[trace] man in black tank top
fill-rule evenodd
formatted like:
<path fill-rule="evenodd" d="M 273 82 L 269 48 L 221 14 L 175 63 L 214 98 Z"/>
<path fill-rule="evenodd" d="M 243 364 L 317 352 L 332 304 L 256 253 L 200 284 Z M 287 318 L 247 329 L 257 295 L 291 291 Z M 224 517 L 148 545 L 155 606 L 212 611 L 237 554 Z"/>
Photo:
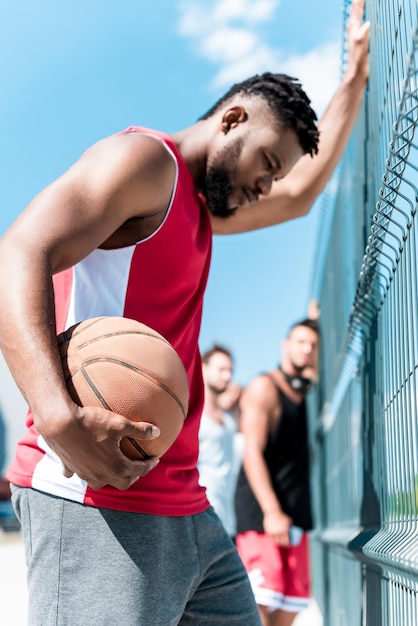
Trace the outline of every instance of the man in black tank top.
<path fill-rule="evenodd" d="M 291 626 L 298 612 L 307 607 L 310 596 L 308 545 L 306 532 L 312 528 L 309 476 L 309 456 L 305 396 L 316 379 L 319 342 L 319 326 L 315 319 L 307 319 L 293 325 L 283 345 L 282 362 L 276 370 L 255 377 L 244 391 L 241 402 L 241 427 L 245 442 L 244 462 L 240 472 L 235 499 L 237 522 L 237 547 L 249 575 L 264 626 Z"/>

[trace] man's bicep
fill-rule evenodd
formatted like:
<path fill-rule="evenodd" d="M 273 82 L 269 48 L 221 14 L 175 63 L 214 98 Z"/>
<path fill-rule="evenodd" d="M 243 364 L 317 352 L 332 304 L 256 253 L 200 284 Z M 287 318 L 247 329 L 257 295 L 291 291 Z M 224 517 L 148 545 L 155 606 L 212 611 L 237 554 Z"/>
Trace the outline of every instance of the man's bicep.
<path fill-rule="evenodd" d="M 174 166 L 166 151 L 153 140 L 152 147 L 154 151 L 147 160 L 147 149 L 137 144 L 94 146 L 66 172 L 34 198 L 15 225 L 20 241 L 24 242 L 26 247 L 30 247 L 33 233 L 36 233 L 36 247 L 39 252 L 46 255 L 53 273 L 75 264 L 107 240 L 130 218 L 146 216 L 164 208 L 164 203 L 168 203 L 171 194 L 174 177 Z M 156 161 L 160 164 L 159 176 L 150 176 L 150 171 L 155 172 Z"/>
<path fill-rule="evenodd" d="M 270 418 L 270 408 L 268 399 L 263 392 L 259 385 L 247 388 L 243 400 L 241 410 L 241 428 L 246 440 L 246 444 L 255 450 L 264 450 L 268 438 Z"/>
<path fill-rule="evenodd" d="M 53 183 L 37 195 L 19 217 L 8 235 L 16 241 L 16 252 L 20 249 L 31 253 L 34 259 L 39 258 L 45 260 L 48 264 L 52 273 L 62 270 L 74 264 L 95 249 L 112 229 L 114 220 L 109 220 L 104 205 L 102 208 L 99 201 L 87 193 L 82 184 L 69 180 L 66 175 Z"/>

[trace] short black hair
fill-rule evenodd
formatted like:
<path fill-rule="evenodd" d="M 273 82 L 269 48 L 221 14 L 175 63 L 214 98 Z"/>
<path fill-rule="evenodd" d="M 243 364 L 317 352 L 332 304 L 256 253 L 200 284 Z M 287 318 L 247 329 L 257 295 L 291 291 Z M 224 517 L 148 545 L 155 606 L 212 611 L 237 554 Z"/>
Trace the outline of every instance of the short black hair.
<path fill-rule="evenodd" d="M 219 352 L 225 355 L 231 359 L 232 362 L 234 360 L 231 351 L 227 348 L 219 344 L 215 343 L 214 343 L 212 347 L 203 353 L 202 358 L 202 362 L 206 364 L 214 354 Z"/>
<path fill-rule="evenodd" d="M 319 131 L 316 125 L 317 115 L 310 105 L 310 100 L 297 79 L 284 74 L 275 74 L 266 72 L 259 75 L 258 74 L 232 86 L 199 120 L 204 120 L 210 117 L 237 94 L 262 97 L 266 102 L 279 123 L 285 127 L 293 129 L 296 133 L 304 153 L 312 155 L 318 152 Z"/>
<path fill-rule="evenodd" d="M 306 318 L 299 321 L 293 324 L 292 325 L 289 330 L 287 336 L 289 337 L 293 330 L 298 327 L 303 326 L 301 327 L 306 327 L 312 330 L 319 336 L 320 336 L 320 327 L 318 321 L 314 319 L 310 318 Z"/>

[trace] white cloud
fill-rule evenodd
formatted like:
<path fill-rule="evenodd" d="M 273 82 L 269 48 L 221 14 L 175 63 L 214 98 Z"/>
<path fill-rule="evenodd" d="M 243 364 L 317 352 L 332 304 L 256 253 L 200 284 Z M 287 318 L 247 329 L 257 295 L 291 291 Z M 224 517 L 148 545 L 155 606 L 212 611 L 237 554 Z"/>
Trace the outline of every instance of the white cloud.
<path fill-rule="evenodd" d="M 214 8 L 215 19 L 222 22 L 231 19 L 240 19 L 249 23 L 260 22 L 270 20 L 279 4 L 279 0 L 218 0 Z"/>
<path fill-rule="evenodd" d="M 278 71 L 283 72 L 298 78 L 302 84 L 304 89 L 312 101 L 313 107 L 319 116 L 324 112 L 326 106 L 339 82 L 340 70 L 341 47 L 339 42 L 330 42 L 309 51 L 305 54 L 282 59 L 279 65 L 272 71 Z"/>
<path fill-rule="evenodd" d="M 209 60 L 209 61 L 226 65 L 250 54 L 257 48 L 257 41 L 254 33 L 247 30 L 230 28 L 225 27 L 208 34 L 202 42 L 200 49 L 202 56 Z"/>
<path fill-rule="evenodd" d="M 178 26 L 178 32 L 182 35 L 198 38 L 202 33 L 208 30 L 207 25 L 205 22 L 206 17 L 200 5 L 197 5 L 193 2 L 184 2 L 180 4 L 180 18 Z"/>
<path fill-rule="evenodd" d="M 231 23 L 238 22 L 249 25 L 254 25 L 271 19 L 281 0 L 208 0 L 204 1 L 196 0 L 183 0 L 179 5 L 180 14 L 179 33 L 192 36 L 198 36 L 203 32 L 209 32 L 216 28 L 220 28 Z"/>
<path fill-rule="evenodd" d="M 211 83 L 212 88 L 226 88 L 235 83 L 255 74 L 265 71 L 277 71 L 277 60 L 273 51 L 266 46 L 259 46 L 253 49 L 250 54 L 243 55 L 232 62 L 224 63 L 217 72 Z"/>
<path fill-rule="evenodd" d="M 286 73 L 299 79 L 311 100 L 312 104 L 318 115 L 322 114 L 339 81 L 340 55 L 340 44 L 336 42 L 329 42 L 300 55 L 289 57 L 279 48 L 270 45 L 264 39 L 259 29 L 260 25 L 272 19 L 280 4 L 280 0 L 183 0 L 179 7 L 180 17 L 178 28 L 179 33 L 190 40 L 196 54 L 218 67 L 209 87 L 217 91 L 256 73 L 267 71 Z"/>

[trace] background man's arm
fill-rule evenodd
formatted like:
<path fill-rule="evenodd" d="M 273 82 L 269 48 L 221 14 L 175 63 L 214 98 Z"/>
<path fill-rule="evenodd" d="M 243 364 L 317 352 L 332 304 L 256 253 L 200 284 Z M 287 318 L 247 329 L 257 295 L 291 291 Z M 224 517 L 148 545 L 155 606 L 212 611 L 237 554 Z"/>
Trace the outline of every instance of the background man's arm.
<path fill-rule="evenodd" d="M 243 463 L 246 475 L 251 488 L 263 512 L 264 520 L 264 530 L 278 545 L 289 545 L 289 529 L 292 523 L 292 519 L 282 511 L 280 503 L 275 493 L 263 453 L 267 444 L 268 436 L 271 426 L 273 409 L 277 408 L 277 392 L 273 384 L 267 376 L 260 376 L 251 381 L 245 390 L 240 404 L 241 410 L 241 429 L 244 435 L 245 446 Z"/>

